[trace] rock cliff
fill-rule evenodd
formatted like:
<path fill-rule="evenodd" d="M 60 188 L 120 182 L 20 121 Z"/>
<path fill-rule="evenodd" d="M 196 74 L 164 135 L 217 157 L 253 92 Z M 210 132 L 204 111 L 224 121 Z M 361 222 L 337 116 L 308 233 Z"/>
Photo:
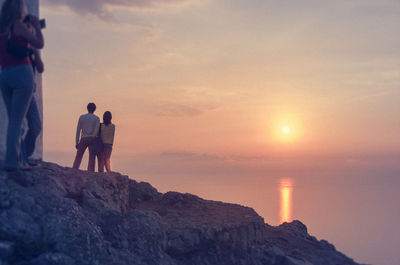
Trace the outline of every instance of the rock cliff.
<path fill-rule="evenodd" d="M 174 192 L 160 193 L 148 183 L 137 182 L 124 175 L 92 173 L 65 168 L 49 163 L 44 163 L 31 171 L 18 174 L 8 174 L 0 170 L 0 265 L 202 265 L 356 265 L 354 261 L 337 251 L 334 246 L 323 240 L 319 241 L 307 233 L 307 228 L 298 220 L 275 227 L 265 224 L 263 219 L 253 209 L 238 205 L 206 200 L 193 195 Z"/>

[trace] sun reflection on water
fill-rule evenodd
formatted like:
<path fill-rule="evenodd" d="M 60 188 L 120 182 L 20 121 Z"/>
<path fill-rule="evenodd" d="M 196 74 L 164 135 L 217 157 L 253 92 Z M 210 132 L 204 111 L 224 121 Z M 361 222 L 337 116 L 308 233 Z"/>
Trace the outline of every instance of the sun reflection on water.
<path fill-rule="evenodd" d="M 281 179 L 280 182 L 280 188 L 279 186 L 280 192 L 280 223 L 286 222 L 290 222 L 292 219 L 292 201 L 293 181 L 290 179 Z"/>

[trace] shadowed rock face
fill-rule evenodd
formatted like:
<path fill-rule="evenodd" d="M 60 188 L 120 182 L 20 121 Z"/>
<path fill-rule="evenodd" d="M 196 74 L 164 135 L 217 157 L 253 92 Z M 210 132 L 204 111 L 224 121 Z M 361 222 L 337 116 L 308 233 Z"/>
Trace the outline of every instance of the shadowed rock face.
<path fill-rule="evenodd" d="M 148 183 L 139 183 L 120 174 L 109 175 L 79 171 L 44 162 L 41 167 L 18 175 L 10 175 L 0 170 L 0 265 L 123 265 L 127 264 L 144 265 L 292 265 L 352 265 L 357 263 L 336 251 L 334 246 L 323 240 L 319 241 L 308 234 L 306 226 L 297 221 L 276 227 L 269 226 L 253 209 L 233 204 L 205 200 L 193 195 L 174 192 L 160 193 Z"/>

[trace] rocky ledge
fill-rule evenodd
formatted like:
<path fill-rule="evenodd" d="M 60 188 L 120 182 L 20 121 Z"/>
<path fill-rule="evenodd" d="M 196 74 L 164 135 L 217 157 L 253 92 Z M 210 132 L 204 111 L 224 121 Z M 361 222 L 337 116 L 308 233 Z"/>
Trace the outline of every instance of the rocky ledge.
<path fill-rule="evenodd" d="M 0 265 L 189 265 L 348 265 L 355 265 L 354 261 L 337 251 L 334 246 L 324 240 L 319 241 L 308 234 L 306 226 L 298 220 L 275 227 L 268 225 L 253 209 L 233 204 L 205 200 L 193 195 L 174 192 L 160 193 L 148 183 L 138 182 L 126 176 L 115 173 L 110 175 L 79 171 L 49 163 L 43 163 L 40 167 L 28 172 L 9 174 L 0 170 Z"/>

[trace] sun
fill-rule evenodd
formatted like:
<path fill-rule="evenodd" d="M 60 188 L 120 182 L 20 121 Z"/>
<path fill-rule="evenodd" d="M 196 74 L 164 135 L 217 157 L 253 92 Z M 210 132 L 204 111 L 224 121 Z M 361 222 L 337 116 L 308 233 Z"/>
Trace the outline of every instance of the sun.
<path fill-rule="evenodd" d="M 295 113 L 284 113 L 271 113 L 271 117 L 267 121 L 268 135 L 268 139 L 272 142 L 270 143 L 275 143 L 279 145 L 279 146 L 284 145 L 284 146 L 291 145 L 299 145 L 302 138 L 304 134 L 304 128 L 301 117 Z"/>
<path fill-rule="evenodd" d="M 284 125 L 283 127 L 282 125 L 281 131 L 284 135 L 288 135 L 290 134 L 292 130 L 290 126 L 288 125 Z"/>

